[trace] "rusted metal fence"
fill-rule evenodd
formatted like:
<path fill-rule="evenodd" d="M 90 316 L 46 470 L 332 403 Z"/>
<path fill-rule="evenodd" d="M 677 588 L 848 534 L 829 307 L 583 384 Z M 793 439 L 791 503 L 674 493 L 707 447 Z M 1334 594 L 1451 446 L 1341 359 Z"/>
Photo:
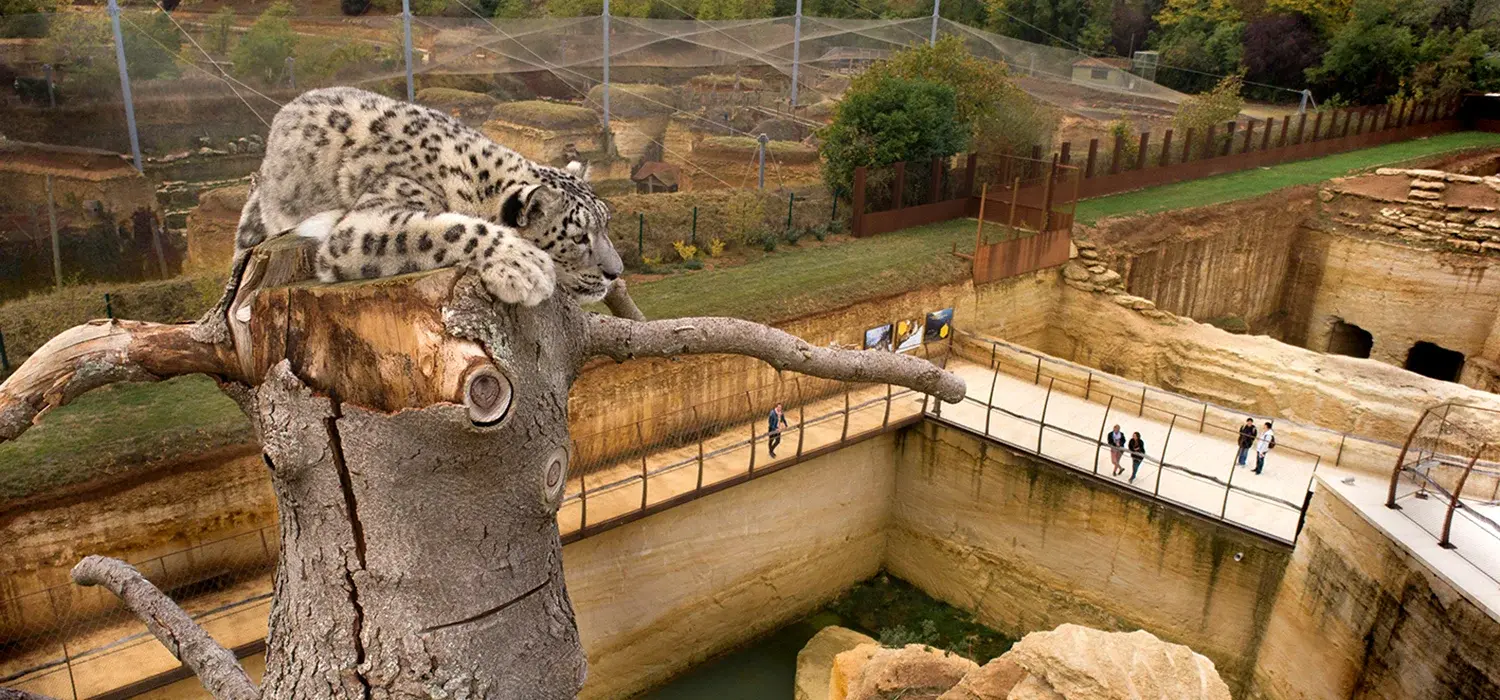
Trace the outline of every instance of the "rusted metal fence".
<path fill-rule="evenodd" d="M 1111 145 L 1092 139 L 1081 159 L 1069 143 L 1063 143 L 1058 156 L 1063 164 L 1078 163 L 1083 173 L 1079 197 L 1088 198 L 1199 178 L 1414 139 L 1462 129 L 1456 117 L 1462 98 L 1446 100 L 1351 108 L 1289 115 L 1262 121 L 1251 120 L 1241 129 L 1236 121 L 1207 129 L 1205 133 L 1164 131 L 1159 137 L 1145 131 L 1135 140 L 1120 133 Z"/>
<path fill-rule="evenodd" d="M 1093 138 L 1081 154 L 1067 141 L 1050 157 L 1035 145 L 1029 157 L 970 153 L 963 157 L 963 167 L 957 167 L 958 156 L 934 159 L 929 163 L 906 163 L 856 168 L 852 190 L 852 234 L 861 237 L 978 214 L 981 198 L 1016 204 L 1017 225 L 1042 232 L 1072 226 L 1072 205 L 1078 200 L 1431 136 L 1465 128 L 1457 117 L 1463 98 L 1302 113 L 1209 127 L 1205 133 L 1166 131 L 1158 136 L 1146 131 L 1133 138 L 1120 133 L 1111 144 Z M 975 187 L 988 187 L 989 197 L 981 197 Z M 1067 169 L 1053 169 L 1052 162 Z"/>

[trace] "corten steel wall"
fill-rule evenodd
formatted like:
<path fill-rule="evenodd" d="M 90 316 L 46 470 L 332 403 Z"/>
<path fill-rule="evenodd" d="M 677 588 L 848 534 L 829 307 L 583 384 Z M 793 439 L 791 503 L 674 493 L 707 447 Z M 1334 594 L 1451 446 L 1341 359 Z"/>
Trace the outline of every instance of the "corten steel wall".
<path fill-rule="evenodd" d="M 1216 139 L 1214 127 L 1204 134 L 1164 132 L 1159 141 L 1148 132 L 1141 134 L 1140 144 L 1162 143 L 1162 147 L 1154 152 L 1142 147 L 1133 163 L 1118 163 L 1114 158 L 1106 168 L 1097 155 L 1101 144 L 1092 139 L 1081 166 L 1084 174 L 1078 196 L 1088 198 L 1376 146 L 1460 130 L 1464 127 L 1456 117 L 1461 100 L 1427 101 L 1405 105 L 1394 111 L 1387 106 L 1353 108 L 1313 114 L 1289 115 L 1250 124 L 1237 132 L 1234 121 L 1226 124 L 1227 139 Z M 1062 145 L 1062 162 L 1068 163 L 1072 144 Z M 1116 136 L 1115 153 L 1122 152 L 1124 135 Z"/>
<path fill-rule="evenodd" d="M 1070 232 L 1067 228 L 1039 233 L 1035 235 L 987 244 L 981 244 L 976 249 L 973 261 L 973 278 L 975 284 L 982 284 L 1064 264 L 1068 261 L 1070 252 Z"/>
<path fill-rule="evenodd" d="M 1148 132 L 1140 134 L 1134 157 L 1127 157 L 1126 137 L 1120 134 L 1102 157 L 1100 141 L 1091 139 L 1084 157 L 1075 164 L 1071 143 L 1063 143 L 1052 161 L 1072 168 L 1076 181 L 1047 183 L 1048 167 L 1040 146 L 1034 147 L 1030 159 L 969 155 L 960 181 L 955 170 L 952 193 L 931 186 L 920 204 L 903 201 L 909 166 L 903 162 L 881 167 L 883 184 L 873 187 L 874 171 L 864 167 L 856 168 L 851 197 L 853 205 L 852 230 L 857 238 L 978 214 L 979 206 L 975 180 L 990 186 L 989 204 L 1009 207 L 1010 190 L 1015 190 L 1017 225 L 1038 230 L 1072 225 L 1071 208 L 1062 205 L 1083 199 L 1360 149 L 1470 128 L 1500 132 L 1500 120 L 1458 118 L 1463 98 L 1408 103 L 1393 110 L 1388 106 L 1362 107 L 1252 121 L 1241 130 L 1236 122 L 1208 129 L 1206 134 L 1164 132 L 1159 139 Z M 1009 165 L 1010 160 L 1035 162 L 1019 171 Z M 1051 201 L 1052 217 L 1042 216 Z M 884 190 L 888 196 L 878 197 L 873 190 Z"/>

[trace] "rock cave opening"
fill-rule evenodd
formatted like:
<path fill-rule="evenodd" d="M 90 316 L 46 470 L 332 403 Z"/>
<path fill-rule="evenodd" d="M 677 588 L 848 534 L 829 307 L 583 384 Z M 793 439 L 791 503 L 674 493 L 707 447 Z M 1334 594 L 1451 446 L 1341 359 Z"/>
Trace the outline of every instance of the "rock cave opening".
<path fill-rule="evenodd" d="M 1333 318 L 1327 351 L 1332 354 L 1337 354 L 1360 358 L 1370 358 L 1373 346 L 1373 337 L 1371 333 L 1356 325 L 1347 322 L 1340 318 Z"/>
<path fill-rule="evenodd" d="M 1448 349 L 1427 341 L 1418 341 L 1411 348 L 1403 365 L 1406 369 L 1431 378 L 1447 381 L 1457 381 L 1466 359 L 1463 353 Z"/>

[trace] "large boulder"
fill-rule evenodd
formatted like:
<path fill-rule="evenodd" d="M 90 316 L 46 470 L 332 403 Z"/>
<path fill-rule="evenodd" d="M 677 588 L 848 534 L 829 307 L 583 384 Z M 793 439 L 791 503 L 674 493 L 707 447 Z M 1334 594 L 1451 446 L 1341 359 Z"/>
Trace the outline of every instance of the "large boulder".
<path fill-rule="evenodd" d="M 1231 700 L 1229 689 L 1219 676 L 1212 661 L 1185 646 L 1166 642 L 1145 631 L 1125 633 L 1107 632 L 1066 623 L 1053 631 L 1030 633 L 1001 658 L 1026 670 L 1028 675 L 1009 690 L 1005 700 L 1035 700 L 1058 698 L 1069 700 L 1133 700 L 1137 698 L 1172 698 L 1176 700 Z"/>
<path fill-rule="evenodd" d="M 918 644 L 911 644 L 899 649 L 860 647 L 838 654 L 830 681 L 829 700 L 880 700 L 898 696 L 905 700 L 934 700 L 957 684 L 969 673 L 980 668 L 973 661 L 953 653 Z"/>
<path fill-rule="evenodd" d="M 822 629 L 811 639 L 797 655 L 795 700 L 826 700 L 829 696 L 830 679 L 835 657 L 841 653 L 865 645 L 878 646 L 876 640 L 859 632 L 838 626 L 830 626 Z"/>

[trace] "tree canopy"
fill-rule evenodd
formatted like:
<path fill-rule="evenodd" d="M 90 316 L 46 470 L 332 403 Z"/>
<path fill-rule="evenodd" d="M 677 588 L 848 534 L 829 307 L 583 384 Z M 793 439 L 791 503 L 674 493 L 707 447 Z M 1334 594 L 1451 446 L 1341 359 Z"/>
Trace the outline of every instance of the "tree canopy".
<path fill-rule="evenodd" d="M 836 191 L 849 193 L 855 167 L 885 165 L 901 161 L 920 161 L 952 155 L 968 148 L 968 136 L 956 118 L 957 104 L 954 88 L 937 82 L 886 76 L 878 76 L 850 89 L 837 107 L 833 122 L 821 131 L 824 180 Z"/>

